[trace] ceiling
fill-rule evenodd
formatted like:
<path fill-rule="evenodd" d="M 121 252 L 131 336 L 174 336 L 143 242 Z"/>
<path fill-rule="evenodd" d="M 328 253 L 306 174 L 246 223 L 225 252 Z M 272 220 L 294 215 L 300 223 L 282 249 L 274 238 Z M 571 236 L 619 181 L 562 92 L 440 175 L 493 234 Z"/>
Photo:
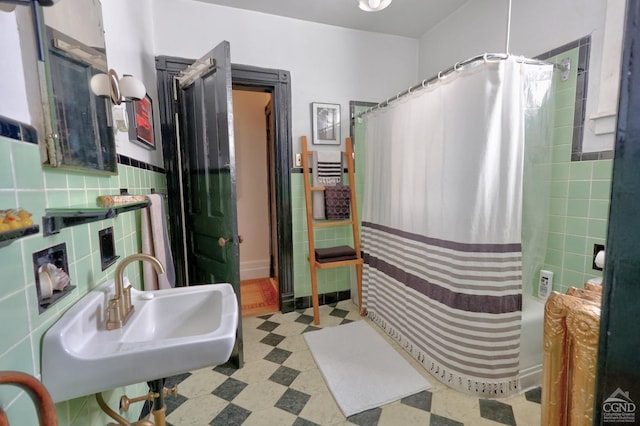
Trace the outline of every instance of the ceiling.
<path fill-rule="evenodd" d="M 418 38 L 469 0 L 395 0 L 385 9 L 379 12 L 363 12 L 358 7 L 358 0 L 197 0 L 203 2 L 226 6 L 332 25 L 360 30 Z"/>

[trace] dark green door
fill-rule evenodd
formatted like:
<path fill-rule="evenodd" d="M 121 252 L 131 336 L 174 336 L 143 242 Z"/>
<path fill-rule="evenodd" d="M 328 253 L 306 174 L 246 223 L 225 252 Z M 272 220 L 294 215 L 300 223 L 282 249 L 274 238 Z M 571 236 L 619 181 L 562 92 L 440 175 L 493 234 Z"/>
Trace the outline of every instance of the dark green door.
<path fill-rule="evenodd" d="M 240 305 L 239 266 L 239 245 L 237 229 L 235 156 L 233 133 L 232 85 L 231 77 L 230 45 L 226 40 L 177 76 L 177 85 L 180 115 L 179 120 L 180 149 L 184 195 L 185 240 L 187 251 L 187 268 L 189 285 L 227 282 L 233 285 Z M 241 349 L 241 337 L 238 341 Z M 242 357 L 240 349 L 240 365 Z"/>

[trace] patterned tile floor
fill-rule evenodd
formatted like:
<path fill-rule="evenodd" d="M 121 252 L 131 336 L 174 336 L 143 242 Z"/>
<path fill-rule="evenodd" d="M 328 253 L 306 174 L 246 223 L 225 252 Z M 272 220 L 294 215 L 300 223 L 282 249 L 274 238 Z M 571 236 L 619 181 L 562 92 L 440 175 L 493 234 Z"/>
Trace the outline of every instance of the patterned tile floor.
<path fill-rule="evenodd" d="M 312 323 L 312 313 L 310 309 L 304 312 L 280 313 L 243 318 L 245 366 L 237 371 L 228 365 L 206 368 L 170 378 L 164 386 L 178 385 L 179 395 L 167 398 L 167 424 L 172 426 L 237 425 L 299 426 L 316 425 L 357 425 L 364 426 L 387 425 L 428 425 L 435 426 L 478 425 L 514 425 L 535 426 L 540 424 L 540 389 L 535 389 L 518 396 L 500 400 L 486 400 L 461 394 L 441 384 L 374 324 L 375 329 L 432 384 L 433 388 L 398 401 L 345 418 L 330 393 L 308 349 L 302 333 L 317 329 Z M 348 300 L 334 305 L 320 306 L 322 328 L 363 319 L 358 315 L 356 306 Z"/>

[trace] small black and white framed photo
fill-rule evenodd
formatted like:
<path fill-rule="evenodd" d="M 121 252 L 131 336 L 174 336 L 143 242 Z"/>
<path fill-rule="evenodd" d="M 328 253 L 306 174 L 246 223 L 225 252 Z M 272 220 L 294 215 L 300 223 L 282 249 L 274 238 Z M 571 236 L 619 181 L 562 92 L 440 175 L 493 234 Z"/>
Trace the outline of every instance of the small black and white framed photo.
<path fill-rule="evenodd" d="M 340 104 L 316 103 L 312 103 L 312 122 L 313 138 L 312 143 L 318 145 L 322 144 L 331 145 L 340 145 Z"/>

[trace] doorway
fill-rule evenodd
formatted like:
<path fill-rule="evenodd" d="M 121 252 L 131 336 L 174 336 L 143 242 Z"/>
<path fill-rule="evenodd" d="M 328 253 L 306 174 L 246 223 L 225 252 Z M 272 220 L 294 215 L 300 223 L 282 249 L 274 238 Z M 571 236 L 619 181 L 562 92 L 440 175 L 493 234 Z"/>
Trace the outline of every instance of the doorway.
<path fill-rule="evenodd" d="M 290 181 L 291 157 L 291 104 L 290 77 L 288 71 L 260 68 L 251 66 L 231 64 L 233 87 L 246 91 L 269 93 L 272 105 L 270 133 L 273 140 L 270 167 L 272 171 L 270 200 L 271 230 L 271 254 L 273 259 L 270 263 L 270 276 L 277 277 L 277 295 L 278 311 L 289 312 L 294 309 L 291 199 Z M 163 56 L 158 56 L 156 60 L 160 117 L 163 143 L 163 154 L 167 179 L 167 189 L 170 194 L 179 194 L 181 184 L 179 175 L 181 159 L 178 154 L 180 144 L 176 132 L 176 117 L 178 113 L 175 97 L 174 79 L 183 70 L 193 63 L 193 59 Z M 176 282 L 178 286 L 190 285 L 186 266 L 187 248 L 184 242 L 184 218 L 180 211 L 182 207 L 180 197 L 171 195 L 168 200 L 170 237 L 176 265 Z M 248 237 L 240 231 L 238 236 Z"/>
<path fill-rule="evenodd" d="M 254 316 L 278 311 L 277 240 L 275 206 L 275 185 L 273 124 L 272 97 L 271 92 L 236 86 L 232 90 L 233 104 L 235 149 L 236 159 L 236 180 L 238 231 L 240 243 L 240 283 L 243 317 Z"/>

